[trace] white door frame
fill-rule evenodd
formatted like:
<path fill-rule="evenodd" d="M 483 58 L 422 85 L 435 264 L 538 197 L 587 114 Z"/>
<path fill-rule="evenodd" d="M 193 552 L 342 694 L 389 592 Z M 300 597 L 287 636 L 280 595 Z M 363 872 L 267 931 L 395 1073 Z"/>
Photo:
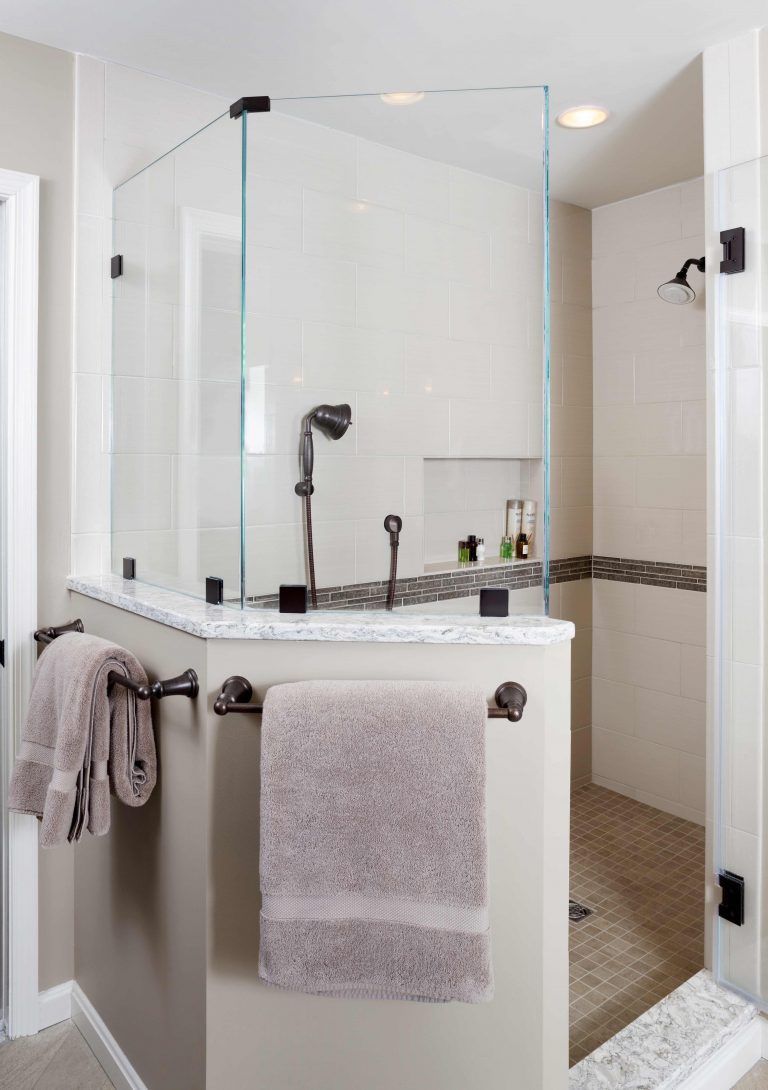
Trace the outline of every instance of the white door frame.
<path fill-rule="evenodd" d="M 0 201 L 3 215 L 2 290 L 0 322 L 0 469 L 3 475 L 0 496 L 5 541 L 0 556 L 0 577 L 3 581 L 2 637 L 5 641 L 4 706 L 2 710 L 2 800 L 4 805 L 20 727 L 26 708 L 36 656 L 32 634 L 37 625 L 37 379 L 39 187 L 38 176 L 0 169 Z M 8 950 L 8 1009 L 6 1016 L 8 1036 L 17 1037 L 36 1033 L 39 1027 L 38 968 L 38 821 L 30 816 L 7 814 Z"/>

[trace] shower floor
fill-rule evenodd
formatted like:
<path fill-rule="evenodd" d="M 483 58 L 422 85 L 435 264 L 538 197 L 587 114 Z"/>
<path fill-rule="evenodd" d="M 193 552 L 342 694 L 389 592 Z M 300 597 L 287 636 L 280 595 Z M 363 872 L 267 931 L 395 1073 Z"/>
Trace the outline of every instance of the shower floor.
<path fill-rule="evenodd" d="M 571 807 L 570 897 L 593 911 L 591 916 L 569 924 L 570 954 L 570 1064 L 578 1062 L 703 967 L 704 932 L 704 828 L 599 786 L 587 785 L 573 791 Z"/>

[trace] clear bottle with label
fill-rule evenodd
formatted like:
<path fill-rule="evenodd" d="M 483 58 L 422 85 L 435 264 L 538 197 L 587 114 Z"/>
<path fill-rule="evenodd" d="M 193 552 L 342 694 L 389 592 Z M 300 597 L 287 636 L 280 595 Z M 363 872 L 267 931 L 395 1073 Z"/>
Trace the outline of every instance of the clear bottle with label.
<path fill-rule="evenodd" d="M 481 563 L 485 560 L 486 552 L 486 547 L 483 538 L 478 538 L 477 543 L 476 551 L 477 555 L 477 561 Z"/>

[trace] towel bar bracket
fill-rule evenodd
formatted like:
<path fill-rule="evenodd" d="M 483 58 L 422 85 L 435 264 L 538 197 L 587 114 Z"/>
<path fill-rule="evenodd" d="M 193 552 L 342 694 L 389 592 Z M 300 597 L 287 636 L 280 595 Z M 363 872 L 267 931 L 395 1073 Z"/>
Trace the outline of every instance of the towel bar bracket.
<path fill-rule="evenodd" d="M 225 681 L 219 695 L 214 702 L 213 709 L 216 714 L 222 716 L 232 713 L 243 713 L 262 714 L 263 705 L 250 703 L 253 693 L 252 687 L 246 678 L 235 674 Z M 505 682 L 496 689 L 495 700 L 497 707 L 488 709 L 488 718 L 503 718 L 513 722 L 521 721 L 527 700 L 527 693 L 524 687 L 516 682 Z"/>
<path fill-rule="evenodd" d="M 253 693 L 252 687 L 247 679 L 239 675 L 234 675 L 227 679 L 223 685 L 220 693 L 213 705 L 213 710 L 217 715 L 222 716 L 232 713 L 250 713 L 261 714 L 264 706 L 250 703 Z"/>
<path fill-rule="evenodd" d="M 151 684 L 140 685 L 123 675 L 115 671 L 110 671 L 108 675 L 108 684 L 116 684 L 124 687 L 135 693 L 138 698 L 144 700 L 155 698 L 159 699 L 169 696 L 185 696 L 192 699 L 198 695 L 199 689 L 199 682 L 196 672 L 192 669 L 188 669 L 181 674 L 173 678 L 165 680 L 159 680 Z"/>
<path fill-rule="evenodd" d="M 69 632 L 73 632 L 84 633 L 84 627 L 83 622 L 79 618 L 60 626 L 53 626 L 43 629 L 35 630 L 34 635 L 35 641 L 42 644 L 49 644 L 59 636 Z"/>
<path fill-rule="evenodd" d="M 151 684 L 141 685 L 115 671 L 109 671 L 108 680 L 109 685 L 118 684 L 134 692 L 139 699 L 161 698 L 169 696 L 185 696 L 192 699 L 198 695 L 199 689 L 198 677 L 194 669 L 187 669 L 181 675 L 165 680 L 159 680 Z M 46 645 L 51 643 L 58 637 L 68 632 L 84 633 L 84 624 L 79 618 L 60 626 L 53 626 L 35 631 L 34 638 L 36 642 Z"/>
<path fill-rule="evenodd" d="M 489 718 L 506 718 L 512 722 L 519 722 L 522 718 L 524 709 L 527 702 L 527 693 L 524 687 L 516 682 L 504 682 L 497 689 L 495 693 L 495 701 L 497 708 L 488 711 Z"/>

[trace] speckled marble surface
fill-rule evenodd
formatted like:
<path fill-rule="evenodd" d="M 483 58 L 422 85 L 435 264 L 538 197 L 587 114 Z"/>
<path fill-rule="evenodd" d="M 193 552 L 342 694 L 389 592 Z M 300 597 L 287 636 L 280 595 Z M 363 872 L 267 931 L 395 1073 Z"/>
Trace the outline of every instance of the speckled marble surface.
<path fill-rule="evenodd" d="M 576 632 L 573 623 L 540 616 L 513 615 L 507 618 L 493 618 L 468 615 L 352 612 L 314 612 L 292 616 L 264 610 L 244 610 L 223 606 L 210 606 L 201 600 L 113 575 L 89 577 L 71 576 L 66 585 L 71 590 L 203 638 L 271 640 L 494 645 L 549 645 L 571 640 Z"/>
<path fill-rule="evenodd" d="M 708 970 L 702 970 L 571 1069 L 568 1090 L 673 1090 L 678 1087 L 757 1015 L 757 1009 L 745 1000 L 717 985 Z"/>

